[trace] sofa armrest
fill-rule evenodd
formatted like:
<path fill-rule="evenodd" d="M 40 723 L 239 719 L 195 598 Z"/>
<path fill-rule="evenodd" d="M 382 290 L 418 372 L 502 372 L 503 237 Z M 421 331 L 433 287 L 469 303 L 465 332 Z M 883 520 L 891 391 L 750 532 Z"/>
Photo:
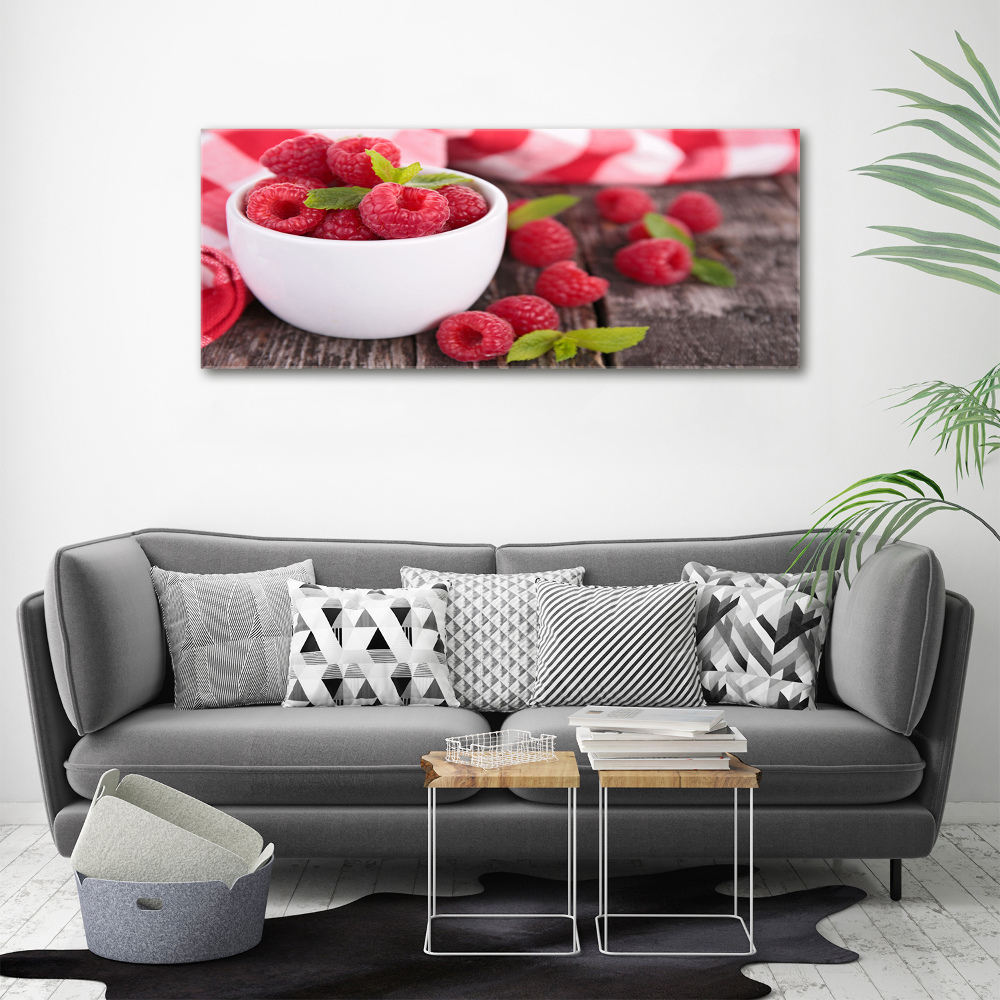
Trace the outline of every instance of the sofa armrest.
<path fill-rule="evenodd" d="M 918 801 L 934 815 L 936 826 L 935 835 L 939 829 L 944 809 L 956 743 L 974 621 L 974 609 L 968 600 L 959 594 L 947 590 L 942 641 L 934 682 L 926 709 L 910 737 L 926 764 L 923 780 L 915 795 Z"/>
<path fill-rule="evenodd" d="M 26 597 L 19 605 L 17 619 L 36 749 L 44 797 L 50 828 L 56 815 L 66 806 L 81 799 L 68 783 L 64 763 L 80 737 L 65 713 L 55 679 L 47 638 L 43 592 L 37 592 Z"/>

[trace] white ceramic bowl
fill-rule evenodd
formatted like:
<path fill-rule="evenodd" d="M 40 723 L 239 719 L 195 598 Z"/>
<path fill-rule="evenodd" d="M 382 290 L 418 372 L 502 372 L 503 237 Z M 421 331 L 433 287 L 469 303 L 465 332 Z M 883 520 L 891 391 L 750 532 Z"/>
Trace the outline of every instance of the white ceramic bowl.
<path fill-rule="evenodd" d="M 244 213 L 245 195 L 252 182 L 234 191 L 227 202 L 226 213 L 232 256 L 250 290 L 271 312 L 292 325 L 316 334 L 361 339 L 379 339 L 410 335 L 436 327 L 445 317 L 468 309 L 492 281 L 503 252 L 507 223 L 507 201 L 503 192 L 489 182 L 474 177 L 476 187 L 490 205 L 487 216 L 461 229 L 420 238 L 358 242 L 318 239 L 275 232 L 250 222 Z"/>

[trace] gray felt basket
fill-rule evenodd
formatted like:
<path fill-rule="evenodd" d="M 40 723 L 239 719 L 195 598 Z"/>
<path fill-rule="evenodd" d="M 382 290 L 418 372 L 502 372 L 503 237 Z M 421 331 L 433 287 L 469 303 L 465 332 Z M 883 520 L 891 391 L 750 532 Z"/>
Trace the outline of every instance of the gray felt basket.
<path fill-rule="evenodd" d="M 130 882 L 75 876 L 88 947 L 96 955 L 118 961 L 148 964 L 165 964 L 198 962 L 235 955 L 256 946 L 261 939 L 273 861 L 272 857 L 260 869 L 237 879 L 230 890 L 222 881 L 184 882 Z"/>

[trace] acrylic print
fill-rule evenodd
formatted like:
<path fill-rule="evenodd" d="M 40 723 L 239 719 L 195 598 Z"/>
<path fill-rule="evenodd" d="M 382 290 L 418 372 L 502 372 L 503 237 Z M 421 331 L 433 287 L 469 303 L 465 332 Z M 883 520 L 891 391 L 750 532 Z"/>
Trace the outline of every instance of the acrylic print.
<path fill-rule="evenodd" d="M 207 129 L 202 136 L 202 366 L 206 368 L 602 369 L 795 368 L 799 363 L 798 130 L 584 129 L 344 129 Z"/>

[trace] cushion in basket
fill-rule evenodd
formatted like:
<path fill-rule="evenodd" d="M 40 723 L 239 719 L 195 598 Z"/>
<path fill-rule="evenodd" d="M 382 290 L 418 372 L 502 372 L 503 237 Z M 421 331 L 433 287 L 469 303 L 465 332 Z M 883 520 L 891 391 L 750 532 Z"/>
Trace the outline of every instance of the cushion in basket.
<path fill-rule="evenodd" d="M 704 705 L 695 650 L 695 605 L 698 587 L 688 582 L 632 587 L 578 587 L 542 582 L 537 584 L 539 632 L 537 658 L 537 680 L 531 697 L 534 705 L 594 704 L 694 707 Z"/>
<path fill-rule="evenodd" d="M 227 574 L 198 574 L 170 571 L 154 566 L 149 570 L 159 603 L 174 673 L 175 707 L 179 709 L 216 708 L 280 703 L 286 689 L 292 617 L 286 582 L 292 578 L 313 580 L 313 562 L 308 559 L 292 565 L 260 572 Z"/>
<path fill-rule="evenodd" d="M 699 584 L 697 609 L 697 646 L 702 682 L 707 700 L 712 703 L 795 709 L 814 708 L 819 660 L 829 623 L 833 584 L 825 571 L 815 574 L 815 595 L 810 594 L 814 577 L 800 578 L 799 574 L 764 574 L 729 571 L 691 562 L 682 570 L 682 578 Z"/>
<path fill-rule="evenodd" d="M 450 592 L 449 616 L 446 625 L 447 662 L 459 704 L 482 711 L 511 712 L 527 707 L 535 675 L 535 653 L 537 629 L 536 581 L 546 581 L 579 586 L 584 576 L 584 567 L 544 572 L 489 574 L 446 572 L 403 566 L 400 572 L 404 588 L 444 584 Z"/>
<path fill-rule="evenodd" d="M 459 707 L 445 665 L 444 629 L 449 595 L 445 587 L 370 590 L 358 589 L 349 590 L 290 580 L 287 585 L 295 615 L 290 651 L 288 685 L 283 707 L 403 705 Z"/>

